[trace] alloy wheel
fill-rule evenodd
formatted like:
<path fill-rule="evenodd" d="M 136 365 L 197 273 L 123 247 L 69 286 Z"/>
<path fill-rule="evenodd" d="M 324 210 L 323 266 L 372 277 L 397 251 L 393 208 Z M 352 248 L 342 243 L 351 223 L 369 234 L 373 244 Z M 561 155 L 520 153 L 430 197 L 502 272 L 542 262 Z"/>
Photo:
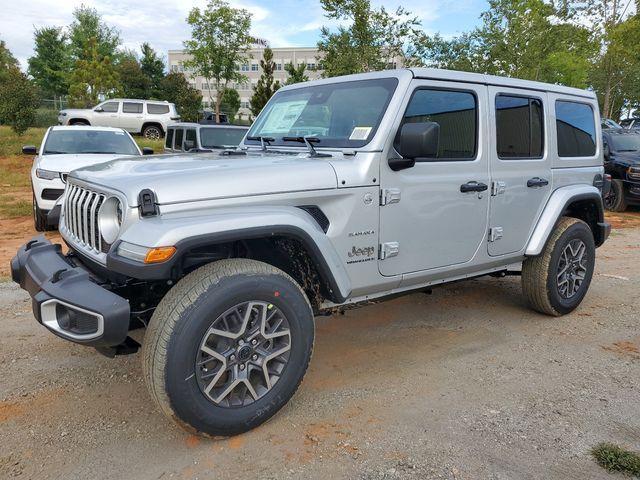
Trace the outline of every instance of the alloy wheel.
<path fill-rule="evenodd" d="M 570 299 L 578 292 L 587 275 L 587 262 L 586 245 L 582 240 L 574 239 L 567 244 L 561 253 L 557 271 L 557 286 L 560 296 L 565 299 Z"/>
<path fill-rule="evenodd" d="M 201 391 L 217 406 L 232 408 L 244 407 L 260 399 L 270 391 L 282 375 L 288 362 L 291 348 L 291 336 L 288 321 L 282 312 L 273 304 L 262 301 L 247 301 L 231 308 L 214 320 L 202 339 L 195 363 L 195 372 Z"/>

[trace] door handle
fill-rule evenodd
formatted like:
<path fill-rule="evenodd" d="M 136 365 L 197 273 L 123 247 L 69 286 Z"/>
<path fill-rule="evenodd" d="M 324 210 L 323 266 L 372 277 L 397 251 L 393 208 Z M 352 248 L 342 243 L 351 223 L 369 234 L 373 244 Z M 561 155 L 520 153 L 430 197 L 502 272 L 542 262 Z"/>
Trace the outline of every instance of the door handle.
<path fill-rule="evenodd" d="M 465 184 L 460 185 L 460 192 L 464 193 L 471 192 L 482 192 L 487 190 L 489 186 L 484 183 L 479 182 L 475 181 L 470 181 Z"/>
<path fill-rule="evenodd" d="M 536 188 L 546 186 L 549 184 L 549 181 L 543 178 L 538 177 L 534 177 L 534 178 L 528 180 L 527 183 L 527 187 L 532 188 Z"/>

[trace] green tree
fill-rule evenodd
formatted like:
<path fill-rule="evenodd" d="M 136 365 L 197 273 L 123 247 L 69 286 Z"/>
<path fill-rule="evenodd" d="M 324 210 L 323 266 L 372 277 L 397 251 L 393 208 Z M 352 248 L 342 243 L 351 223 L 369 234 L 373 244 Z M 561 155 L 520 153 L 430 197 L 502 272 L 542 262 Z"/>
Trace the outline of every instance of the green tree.
<path fill-rule="evenodd" d="M 142 71 L 149 81 L 149 98 L 158 98 L 159 88 L 160 84 L 164 77 L 164 62 L 158 55 L 154 49 L 146 42 L 141 45 L 142 56 L 140 60 L 140 64 Z"/>
<path fill-rule="evenodd" d="M 232 8 L 225 0 L 209 0 L 206 9 L 193 8 L 188 16 L 187 21 L 191 27 L 191 39 L 184 42 L 185 52 L 190 55 L 190 59 L 184 63 L 186 67 L 205 79 L 209 96 L 213 98 L 211 86 L 215 88 L 215 96 L 216 116 L 219 121 L 221 99 L 223 91 L 232 82 L 246 82 L 246 77 L 237 71 L 237 65 L 245 63 L 248 59 L 248 51 L 251 40 L 249 33 L 251 22 L 251 15 L 247 10 Z"/>
<path fill-rule="evenodd" d="M 129 56 L 120 60 L 117 66 L 117 71 L 120 82 L 120 95 L 126 98 L 141 99 L 148 99 L 149 97 L 151 82 L 147 75 L 143 71 L 139 62 L 134 56 Z"/>
<path fill-rule="evenodd" d="M 560 10 L 542 0 L 489 0 L 489 8 L 481 14 L 482 24 L 476 30 L 447 41 L 438 36 L 423 36 L 410 48 L 411 64 L 421 64 L 434 67 L 455 69 L 555 83 L 584 88 L 588 86 L 588 74 L 590 58 L 596 54 L 597 46 L 593 41 L 589 30 L 575 23 Z"/>
<path fill-rule="evenodd" d="M 229 121 L 233 122 L 239 110 L 241 105 L 241 101 L 239 93 L 235 89 L 231 88 L 226 88 L 223 92 L 220 109 L 222 113 L 226 113 L 229 117 Z"/>
<path fill-rule="evenodd" d="M 159 90 L 160 98 L 169 102 L 174 103 L 180 114 L 183 121 L 198 121 L 198 113 L 201 109 L 202 105 L 202 95 L 198 90 L 191 86 L 183 74 L 176 72 L 170 72 L 160 83 Z"/>
<path fill-rule="evenodd" d="M 349 26 L 339 26 L 337 32 L 332 32 L 326 27 L 322 27 L 320 40 L 318 46 L 324 68 L 324 76 L 330 77 L 340 75 L 380 70 L 384 69 L 394 58 L 405 55 L 405 45 L 413 43 L 420 32 L 418 19 L 401 7 L 390 13 L 383 7 L 372 9 L 370 0 L 320 0 L 326 17 L 339 22 L 349 22 Z"/>
<path fill-rule="evenodd" d="M 119 78 L 118 73 L 109 56 L 104 56 L 99 53 L 96 40 L 92 38 L 88 42 L 81 58 L 76 61 L 74 69 L 70 77 L 70 86 L 69 90 L 70 102 L 71 106 L 84 107 L 89 107 L 98 103 L 100 96 L 108 96 L 118 90 L 119 86 Z"/>
<path fill-rule="evenodd" d="M 0 39 L 0 82 L 5 82 L 9 75 L 9 70 L 12 68 L 19 68 L 19 63 L 7 47 L 4 41 Z"/>
<path fill-rule="evenodd" d="M 288 75 L 286 85 L 289 85 L 308 81 L 309 77 L 305 73 L 306 68 L 306 64 L 302 63 L 297 67 L 291 62 L 283 66 Z"/>
<path fill-rule="evenodd" d="M 28 72 L 45 97 L 55 99 L 68 93 L 68 79 L 72 64 L 66 35 L 61 28 L 53 27 L 45 27 L 40 29 L 36 29 L 34 33 L 35 53 L 28 61 Z"/>
<path fill-rule="evenodd" d="M 263 58 L 260 62 L 262 73 L 254 89 L 253 95 L 250 100 L 251 110 L 253 114 L 257 116 L 261 111 L 272 96 L 280 87 L 279 81 L 274 80 L 275 63 L 273 60 L 273 51 L 267 47 L 263 53 Z"/>
<path fill-rule="evenodd" d="M 22 135 L 33 122 L 35 118 L 35 112 L 38 105 L 38 97 L 36 88 L 30 80 L 15 66 L 11 65 L 7 69 L 5 73 L 5 81 L 0 82 L 0 121 L 11 126 L 11 127 L 18 135 Z"/>
<path fill-rule="evenodd" d="M 83 57 L 89 49 L 89 43 L 93 41 L 100 57 L 109 57 L 113 60 L 117 55 L 118 48 L 121 44 L 120 34 L 118 30 L 105 24 L 96 9 L 83 5 L 74 10 L 73 15 L 74 19 L 69 28 L 70 49 L 72 58 L 75 61 L 83 58 Z"/>

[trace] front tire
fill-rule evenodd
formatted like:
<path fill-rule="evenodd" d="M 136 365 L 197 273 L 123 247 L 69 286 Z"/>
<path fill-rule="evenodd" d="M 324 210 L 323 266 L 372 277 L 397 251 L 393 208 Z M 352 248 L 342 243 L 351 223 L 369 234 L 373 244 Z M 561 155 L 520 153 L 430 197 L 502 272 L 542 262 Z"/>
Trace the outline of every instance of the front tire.
<path fill-rule="evenodd" d="M 35 230 L 39 232 L 45 232 L 48 228 L 47 222 L 47 218 L 44 212 L 38 207 L 35 195 L 35 192 L 32 197 L 33 201 L 33 210 L 34 226 Z"/>
<path fill-rule="evenodd" d="M 578 219 L 563 216 L 558 223 L 547 242 L 542 252 L 537 257 L 529 257 L 523 262 L 522 275 L 522 286 L 523 292 L 531 307 L 539 312 L 554 316 L 559 316 L 567 314 L 574 310 L 582 301 L 587 292 L 593 275 L 595 264 L 595 245 L 592 231 L 586 223 Z"/>
<path fill-rule="evenodd" d="M 611 182 L 611 187 L 609 193 L 605 196 L 604 201 L 604 205 L 606 209 L 615 212 L 624 212 L 627 208 L 627 203 L 625 197 L 624 184 L 622 180 L 618 179 L 613 179 Z"/>
<path fill-rule="evenodd" d="M 187 275 L 165 296 L 154 313 L 144 339 L 143 364 L 145 379 L 152 397 L 163 412 L 188 430 L 213 436 L 229 436 L 243 433 L 265 422 L 289 401 L 302 381 L 311 356 L 314 337 L 313 313 L 307 297 L 295 281 L 285 273 L 270 265 L 249 259 L 228 259 L 208 264 Z"/>

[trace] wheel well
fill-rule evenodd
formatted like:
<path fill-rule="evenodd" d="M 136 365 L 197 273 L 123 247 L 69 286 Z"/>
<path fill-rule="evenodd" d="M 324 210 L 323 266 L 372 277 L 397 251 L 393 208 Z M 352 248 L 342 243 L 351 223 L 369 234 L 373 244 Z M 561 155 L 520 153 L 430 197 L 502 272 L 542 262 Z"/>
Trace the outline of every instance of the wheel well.
<path fill-rule="evenodd" d="M 601 199 L 591 198 L 576 200 L 567 205 L 562 215 L 565 216 L 579 219 L 585 222 L 591 229 L 596 245 L 599 245 L 605 240 L 600 238 L 601 234 L 601 230 L 598 226 L 598 223 L 604 222 L 602 202 Z"/>
<path fill-rule="evenodd" d="M 142 133 L 146 127 L 153 126 L 157 127 L 160 129 L 161 135 L 164 135 L 165 133 L 163 128 L 161 124 L 156 122 L 145 122 L 142 127 L 141 132 Z"/>
<path fill-rule="evenodd" d="M 75 119 L 70 119 L 69 122 L 70 125 L 85 125 L 90 126 L 90 122 L 88 120 L 79 118 L 73 118 Z"/>
<path fill-rule="evenodd" d="M 320 273 L 321 269 L 303 242 L 295 238 L 278 235 L 268 237 L 234 241 L 201 246 L 185 251 L 181 259 L 181 273 L 185 274 L 213 261 L 229 258 L 249 258 L 267 263 L 283 271 L 292 277 L 305 292 L 313 307 L 317 309 L 326 297 L 335 301 L 329 278 L 324 278 Z"/>

